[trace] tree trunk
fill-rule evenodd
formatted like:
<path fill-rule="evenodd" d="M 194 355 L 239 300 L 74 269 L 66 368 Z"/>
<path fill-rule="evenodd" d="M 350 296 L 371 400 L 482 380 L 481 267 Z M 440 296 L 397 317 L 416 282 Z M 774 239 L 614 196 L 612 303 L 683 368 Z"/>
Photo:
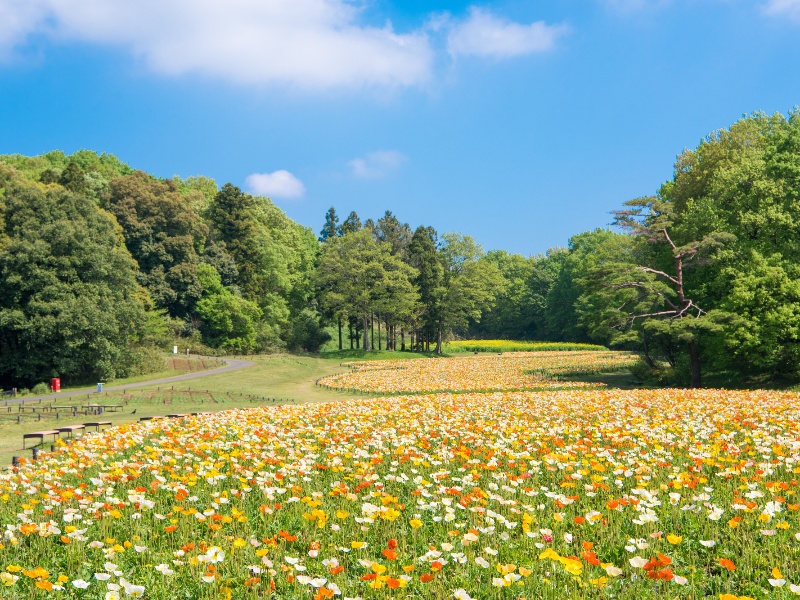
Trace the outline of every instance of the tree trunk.
<path fill-rule="evenodd" d="M 656 367 L 655 363 L 649 352 L 649 346 L 647 342 L 647 334 L 645 329 L 642 332 L 643 347 L 644 357 L 646 362 L 651 369 L 655 369 Z"/>
<path fill-rule="evenodd" d="M 339 316 L 337 321 L 338 325 L 338 347 L 340 351 L 343 349 L 342 338 L 342 323 L 341 316 Z"/>
<path fill-rule="evenodd" d="M 405 351 L 406 350 L 405 343 L 405 339 L 404 330 L 401 326 L 400 334 L 401 338 L 401 351 Z"/>
<path fill-rule="evenodd" d="M 442 355 L 442 332 L 443 324 L 440 318 L 437 329 L 437 341 L 435 351 L 437 355 Z"/>
<path fill-rule="evenodd" d="M 693 341 L 688 343 L 688 349 L 691 362 L 691 384 L 692 388 L 701 388 L 701 367 L 697 347 Z"/>
<path fill-rule="evenodd" d="M 378 350 L 382 350 L 381 328 L 381 321 L 379 317 L 377 320 L 378 333 L 377 331 L 378 343 Z M 388 346 L 388 341 L 387 344 L 387 350 L 389 349 Z"/>
<path fill-rule="evenodd" d="M 364 350 L 367 352 L 371 351 L 370 336 L 368 335 L 369 323 L 370 318 L 369 314 L 365 313 L 363 317 L 364 335 Z"/>
<path fill-rule="evenodd" d="M 350 345 L 350 347 L 351 351 L 354 347 L 354 337 L 353 333 L 352 324 L 348 318 L 348 334 Z"/>

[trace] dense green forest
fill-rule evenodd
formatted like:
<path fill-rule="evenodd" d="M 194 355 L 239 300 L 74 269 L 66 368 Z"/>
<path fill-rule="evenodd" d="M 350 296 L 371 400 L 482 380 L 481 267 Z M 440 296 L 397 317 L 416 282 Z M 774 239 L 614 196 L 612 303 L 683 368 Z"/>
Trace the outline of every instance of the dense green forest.
<path fill-rule="evenodd" d="M 343 221 L 331 207 L 318 234 L 293 222 L 269 200 L 204 177 L 161 179 L 133 169 L 109 154 L 52 152 L 39 157 L 0 156 L 0 386 L 29 385 L 57 375 L 76 382 L 142 373 L 157 368 L 161 350 L 177 343 L 199 352 L 255 353 L 285 349 L 315 352 L 328 342 L 340 348 L 439 351 L 448 337 L 594 342 L 643 352 L 637 375 L 667 384 L 700 385 L 709 381 L 773 382 L 800 378 L 800 112 L 783 115 L 753 114 L 710 136 L 677 157 L 673 178 L 649 196 L 609 207 L 615 227 L 576 234 L 565 246 L 534 257 L 483 249 L 470 235 L 439 233 L 425 224 L 413 228 L 389 211 L 375 221 L 350 213 Z"/>

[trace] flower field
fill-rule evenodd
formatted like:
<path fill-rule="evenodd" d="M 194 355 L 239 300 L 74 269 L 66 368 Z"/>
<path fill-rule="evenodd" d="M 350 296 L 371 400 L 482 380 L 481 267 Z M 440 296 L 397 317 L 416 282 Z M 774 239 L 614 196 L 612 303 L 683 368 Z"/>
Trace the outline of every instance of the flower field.
<path fill-rule="evenodd" d="M 445 342 L 443 348 L 446 353 L 457 352 L 518 352 L 549 351 L 585 351 L 589 350 L 600 351 L 608 350 L 603 346 L 591 344 L 566 342 L 548 342 L 501 340 L 458 340 Z"/>
<path fill-rule="evenodd" d="M 438 359 L 367 361 L 347 363 L 352 372 L 323 378 L 317 383 L 325 387 L 375 393 L 392 393 L 488 391 L 506 391 L 548 388 L 595 387 L 601 384 L 564 380 L 563 377 L 620 370 L 630 367 L 637 359 L 636 355 L 624 352 L 600 351 L 544 352 L 520 352 L 488 356 L 484 355 Z"/>
<path fill-rule="evenodd" d="M 0 595 L 4 598 L 137 598 L 457 598 L 526 599 L 538 598 L 791 598 L 800 593 L 800 463 L 800 399 L 795 393 L 662 390 L 568 391 L 425 395 L 226 411 L 201 417 L 134 424 L 90 435 L 0 478 Z"/>

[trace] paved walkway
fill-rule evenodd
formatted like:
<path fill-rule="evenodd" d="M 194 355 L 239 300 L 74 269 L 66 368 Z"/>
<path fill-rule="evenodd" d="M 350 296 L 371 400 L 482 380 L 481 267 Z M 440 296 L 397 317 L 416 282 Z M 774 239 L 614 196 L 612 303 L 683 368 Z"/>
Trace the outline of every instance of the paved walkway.
<path fill-rule="evenodd" d="M 125 390 L 135 388 L 172 383 L 174 382 L 195 379 L 242 369 L 253 366 L 255 362 L 246 360 L 217 357 L 206 357 L 191 355 L 195 358 L 201 358 L 223 360 L 226 364 L 225 366 L 203 371 L 195 372 L 152 380 L 122 385 L 103 386 L 103 391 Z M 19 397 L 0 401 L 0 405 L 23 403 L 37 400 L 67 398 L 73 395 L 90 394 L 96 392 L 96 386 L 86 388 L 65 390 L 60 393 L 54 393 L 43 395 Z"/>

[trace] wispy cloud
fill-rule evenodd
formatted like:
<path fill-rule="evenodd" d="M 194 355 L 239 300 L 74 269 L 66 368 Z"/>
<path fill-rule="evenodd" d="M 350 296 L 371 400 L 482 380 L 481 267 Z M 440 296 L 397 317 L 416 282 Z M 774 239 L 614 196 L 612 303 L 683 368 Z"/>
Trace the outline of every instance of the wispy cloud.
<path fill-rule="evenodd" d="M 247 187 L 250 192 L 259 195 L 267 196 L 272 198 L 293 199 L 299 198 L 303 196 L 305 192 L 305 187 L 303 183 L 289 171 L 283 170 L 278 170 L 271 173 L 255 173 L 248 176 L 245 181 Z"/>
<path fill-rule="evenodd" d="M 410 86 L 422 84 L 430 77 L 434 56 L 427 35 L 422 32 L 398 33 L 388 24 L 381 28 L 361 25 L 359 11 L 347 0 L 189 0 L 0 0 L 0 55 L 7 55 L 34 33 L 56 41 L 91 43 L 124 48 L 142 59 L 156 72 L 167 75 L 197 74 L 244 84 L 281 83 L 303 88 L 320 88 L 382 86 Z"/>
<path fill-rule="evenodd" d="M 517 23 L 495 15 L 479 7 L 471 7 L 468 18 L 454 24 L 448 34 L 447 47 L 451 56 L 471 56 L 488 57 L 501 59 L 549 51 L 554 47 L 557 41 L 569 31 L 569 27 L 563 24 L 549 25 L 542 21 L 525 24 Z"/>
<path fill-rule="evenodd" d="M 793 20 L 800 21 L 800 0 L 768 0 L 763 7 L 764 13 L 770 16 L 783 17 L 787 17 Z"/>
<path fill-rule="evenodd" d="M 348 162 L 352 175 L 361 179 L 376 179 L 385 177 L 396 171 L 407 160 L 406 156 L 397 151 L 390 150 L 388 151 L 378 151 L 370 153 L 363 157 L 354 159 Z"/>

